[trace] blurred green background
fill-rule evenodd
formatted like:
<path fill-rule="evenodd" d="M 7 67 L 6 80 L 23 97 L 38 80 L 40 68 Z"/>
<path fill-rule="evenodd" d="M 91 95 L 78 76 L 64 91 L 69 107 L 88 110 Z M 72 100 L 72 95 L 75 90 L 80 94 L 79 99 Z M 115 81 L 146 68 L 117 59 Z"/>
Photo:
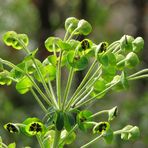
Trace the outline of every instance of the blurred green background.
<path fill-rule="evenodd" d="M 44 42 L 47 37 L 53 35 L 63 37 L 64 35 L 64 22 L 67 17 L 74 16 L 80 19 L 83 18 L 90 22 L 93 28 L 93 32 L 89 36 L 96 44 L 102 41 L 106 41 L 110 43 L 113 41 L 120 39 L 123 34 L 128 34 L 134 36 L 142 36 L 145 41 L 145 47 L 140 55 L 141 65 L 134 70 L 137 70 L 148 66 L 148 1 L 146 0 L 4 0 L 6 1 L 0 0 L 0 58 L 8 59 L 14 63 L 18 63 L 25 54 L 12 49 L 5 46 L 2 41 L 2 36 L 6 31 L 13 30 L 20 33 L 27 33 L 30 39 L 30 48 L 33 49 L 39 47 L 39 51 L 38 56 L 41 60 L 50 54 L 44 49 Z M 112 145 L 106 145 L 102 139 L 95 144 L 91 148 L 143 148 L 148 148 L 148 79 L 130 82 L 130 89 L 123 92 L 117 92 L 108 94 L 102 100 L 98 100 L 95 104 L 89 107 L 93 112 L 104 109 L 109 109 L 117 105 L 119 108 L 119 116 L 113 123 L 113 129 L 119 129 L 128 124 L 136 125 L 140 127 L 141 133 L 140 139 L 134 142 L 127 142 L 123 141 L 118 137 L 115 139 Z M 9 121 L 16 122 L 21 122 L 27 117 L 32 116 L 43 117 L 43 112 L 38 107 L 35 101 L 29 93 L 26 95 L 19 95 L 15 89 L 15 85 L 10 87 L 0 86 L 0 134 L 3 138 L 5 143 L 9 143 L 15 141 L 17 142 L 17 147 L 20 148 L 27 145 L 33 148 L 38 148 L 36 139 L 18 135 L 11 135 L 3 129 L 3 125 Z M 74 144 L 64 147 L 75 148 L 79 148 L 82 144 L 87 142 L 93 138 L 90 134 L 79 132 L 78 133 L 77 139 Z M 81 71 L 76 78 L 76 83 L 80 81 L 83 75 Z"/>

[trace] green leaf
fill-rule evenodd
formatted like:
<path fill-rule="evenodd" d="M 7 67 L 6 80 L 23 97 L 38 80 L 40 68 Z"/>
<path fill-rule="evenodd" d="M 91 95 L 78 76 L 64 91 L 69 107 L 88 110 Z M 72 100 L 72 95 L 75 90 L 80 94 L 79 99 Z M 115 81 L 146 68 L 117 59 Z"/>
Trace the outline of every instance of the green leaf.
<path fill-rule="evenodd" d="M 83 131 L 87 131 L 87 129 L 92 127 L 92 125 L 88 124 L 87 125 L 87 121 L 92 121 L 92 118 L 89 117 L 92 115 L 92 112 L 88 110 L 84 110 L 79 113 L 78 114 L 76 118 L 76 120 L 80 129 Z"/>
<path fill-rule="evenodd" d="M 57 130 L 60 131 L 63 129 L 64 125 L 64 113 L 61 111 L 60 111 L 56 113 L 56 118 L 55 125 Z"/>
<path fill-rule="evenodd" d="M 115 54 L 110 52 L 111 53 L 106 54 L 108 55 L 108 60 L 109 64 L 114 66 L 115 64 L 116 66 L 116 58 Z"/>
<path fill-rule="evenodd" d="M 11 75 L 10 73 L 11 77 L 12 77 L 17 81 L 21 79 L 23 77 L 24 77 L 25 74 L 21 72 L 14 68 L 10 71 Z M 25 64 L 26 63 L 22 62 L 17 65 L 16 66 L 22 70 L 25 71 Z"/>
<path fill-rule="evenodd" d="M 137 55 L 133 52 L 132 52 L 128 53 L 128 55 L 126 57 L 126 62 L 125 60 L 126 67 L 130 68 L 134 68 L 135 66 L 139 64 L 139 59 Z"/>
<path fill-rule="evenodd" d="M 48 80 L 52 81 L 53 80 L 56 78 L 56 67 L 55 67 L 52 65 L 48 65 L 44 67 L 44 72 L 43 76 L 44 76 L 46 82 L 48 82 Z"/>
<path fill-rule="evenodd" d="M 48 59 L 49 63 L 50 63 L 55 66 L 57 65 L 57 57 L 54 55 L 50 55 L 52 56 L 48 56 Z"/>
<path fill-rule="evenodd" d="M 31 81 L 28 77 L 24 76 L 23 78 L 18 81 L 16 85 L 16 89 L 20 94 L 24 94 L 28 92 L 32 86 L 33 85 Z"/>
<path fill-rule="evenodd" d="M 75 120 L 74 116 L 70 113 L 64 113 L 64 126 L 67 131 L 70 131 L 75 124 Z"/>
<path fill-rule="evenodd" d="M 111 144 L 113 140 L 114 136 L 113 131 L 110 129 L 108 129 L 103 136 L 104 139 L 107 144 Z"/>
<path fill-rule="evenodd" d="M 108 121 L 112 121 L 113 119 L 117 117 L 118 111 L 117 106 L 115 106 L 115 107 L 109 110 L 108 113 Z"/>
<path fill-rule="evenodd" d="M 67 51 L 71 50 L 71 44 L 68 43 L 64 41 L 60 40 L 58 43 L 58 45 L 62 50 Z"/>
<path fill-rule="evenodd" d="M 96 92 L 100 92 L 104 90 L 106 87 L 106 83 L 104 79 L 101 78 L 95 82 L 94 85 L 94 89 Z"/>
<path fill-rule="evenodd" d="M 57 42 L 62 42 L 62 40 L 60 38 L 56 37 L 50 37 L 46 39 L 45 44 L 46 49 L 50 52 L 52 52 L 56 51 L 56 52 L 60 50 L 60 49 L 57 44 L 59 43 Z"/>
<path fill-rule="evenodd" d="M 77 18 L 73 17 L 70 17 L 66 19 L 65 23 L 65 27 L 66 31 L 70 32 L 71 33 L 77 28 L 78 22 L 79 20 Z"/>
<path fill-rule="evenodd" d="M 143 50 L 144 45 L 144 41 L 142 37 L 138 37 L 132 42 L 133 52 L 140 52 L 141 50 L 142 48 Z"/>
<path fill-rule="evenodd" d="M 116 74 L 116 67 L 111 65 L 107 65 L 109 66 L 103 66 L 102 69 L 102 78 L 108 82 L 109 82 L 113 79 Z"/>
<path fill-rule="evenodd" d="M 108 55 L 103 53 L 98 54 L 98 57 L 97 58 L 100 63 L 105 66 L 108 66 L 109 64 L 109 62 Z"/>
<path fill-rule="evenodd" d="M 78 56 L 75 55 L 75 51 L 70 51 L 67 56 L 67 60 L 70 66 L 76 69 L 77 70 L 83 70 L 87 67 L 88 63 L 88 59 L 84 56 L 81 56 L 81 58 L 78 54 Z"/>
<path fill-rule="evenodd" d="M 78 27 L 77 28 L 80 34 L 86 35 L 90 34 L 91 30 L 92 32 L 92 28 L 91 25 L 85 20 L 83 19 L 78 22 Z"/>
<path fill-rule="evenodd" d="M 76 138 L 76 135 L 73 131 L 67 138 L 66 136 L 70 133 L 65 130 L 64 129 L 61 133 L 61 140 L 63 140 L 64 138 L 64 143 L 68 145 L 72 143 L 73 143 Z M 65 139 L 65 138 L 66 138 L 67 139 Z"/>
<path fill-rule="evenodd" d="M 8 148 L 16 148 L 16 143 L 12 143 L 8 145 Z"/>

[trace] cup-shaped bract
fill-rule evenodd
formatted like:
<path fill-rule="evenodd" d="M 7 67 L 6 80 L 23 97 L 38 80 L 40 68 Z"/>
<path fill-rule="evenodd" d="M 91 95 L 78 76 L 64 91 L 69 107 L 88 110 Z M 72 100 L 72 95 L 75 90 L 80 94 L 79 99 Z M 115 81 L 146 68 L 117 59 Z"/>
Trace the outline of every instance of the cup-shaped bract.
<path fill-rule="evenodd" d="M 79 20 L 77 18 L 73 17 L 70 17 L 66 19 L 65 24 L 65 29 L 70 33 L 72 33 L 77 27 Z"/>
<path fill-rule="evenodd" d="M 133 52 L 140 52 L 141 50 L 142 48 L 143 50 L 144 45 L 144 41 L 142 37 L 138 37 L 132 42 Z"/>
<path fill-rule="evenodd" d="M 79 33 L 85 35 L 91 34 L 89 33 L 92 31 L 92 27 L 91 27 L 90 23 L 87 22 L 87 21 L 83 19 L 78 22 L 78 27 L 77 28 Z"/>

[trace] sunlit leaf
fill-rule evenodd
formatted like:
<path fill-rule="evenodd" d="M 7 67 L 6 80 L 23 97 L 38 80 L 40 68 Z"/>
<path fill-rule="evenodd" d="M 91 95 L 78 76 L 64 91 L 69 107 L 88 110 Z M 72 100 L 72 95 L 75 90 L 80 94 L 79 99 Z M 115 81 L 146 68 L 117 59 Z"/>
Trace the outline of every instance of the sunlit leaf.
<path fill-rule="evenodd" d="M 31 88 L 33 84 L 32 83 L 30 79 L 28 77 L 24 76 L 23 78 L 19 80 L 16 84 L 16 89 L 20 94 L 24 94 L 28 92 Z"/>
<path fill-rule="evenodd" d="M 12 143 L 8 145 L 8 148 L 16 148 L 16 143 Z"/>

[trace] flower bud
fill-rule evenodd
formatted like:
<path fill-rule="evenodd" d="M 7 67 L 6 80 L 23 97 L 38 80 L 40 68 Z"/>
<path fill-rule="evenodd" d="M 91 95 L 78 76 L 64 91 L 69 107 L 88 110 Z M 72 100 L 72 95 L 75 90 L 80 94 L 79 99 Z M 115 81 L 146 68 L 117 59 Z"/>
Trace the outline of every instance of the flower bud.
<path fill-rule="evenodd" d="M 132 42 L 133 50 L 135 52 L 139 52 L 142 48 L 143 50 L 144 45 L 144 41 L 142 37 L 138 37 Z"/>
<path fill-rule="evenodd" d="M 134 52 L 130 52 L 126 57 L 126 59 L 125 63 L 128 68 L 132 68 L 136 66 L 139 62 L 139 58 L 138 57 Z"/>
<path fill-rule="evenodd" d="M 120 40 L 121 45 L 121 49 L 125 51 L 132 51 L 132 43 L 134 39 L 133 37 L 128 35 L 124 35 Z"/>

